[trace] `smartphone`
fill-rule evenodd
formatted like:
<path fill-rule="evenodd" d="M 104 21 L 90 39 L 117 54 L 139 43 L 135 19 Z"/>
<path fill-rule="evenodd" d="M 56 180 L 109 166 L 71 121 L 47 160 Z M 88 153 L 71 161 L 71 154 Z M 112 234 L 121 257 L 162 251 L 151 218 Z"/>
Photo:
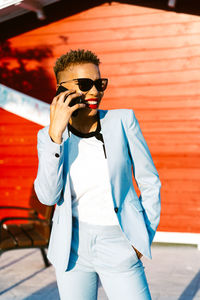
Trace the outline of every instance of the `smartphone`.
<path fill-rule="evenodd" d="M 78 103 L 85 103 L 85 102 L 80 95 L 79 97 L 77 97 L 71 100 L 69 104 L 70 108 L 71 107 Z M 62 86 L 59 86 L 56 92 L 56 96 L 60 94 L 62 92 L 64 92 L 68 90 L 68 89 Z M 78 110 L 80 109 L 78 109 L 72 113 L 72 117 L 73 115 L 74 117 L 78 115 Z"/>

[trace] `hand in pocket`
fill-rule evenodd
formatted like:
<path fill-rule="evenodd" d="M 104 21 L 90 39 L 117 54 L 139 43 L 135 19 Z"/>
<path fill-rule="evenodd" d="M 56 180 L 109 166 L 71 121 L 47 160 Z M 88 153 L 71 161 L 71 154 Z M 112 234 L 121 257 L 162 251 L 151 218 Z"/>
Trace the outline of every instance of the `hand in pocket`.
<path fill-rule="evenodd" d="M 135 251 L 137 255 L 138 259 L 142 259 L 141 258 L 143 255 L 133 246 L 132 246 Z"/>

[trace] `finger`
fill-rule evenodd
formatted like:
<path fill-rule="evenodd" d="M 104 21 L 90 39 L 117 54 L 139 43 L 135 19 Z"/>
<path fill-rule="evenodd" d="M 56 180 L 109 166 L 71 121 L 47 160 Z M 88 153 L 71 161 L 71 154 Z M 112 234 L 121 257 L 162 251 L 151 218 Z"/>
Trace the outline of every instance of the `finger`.
<path fill-rule="evenodd" d="M 82 93 L 77 92 L 75 93 L 69 94 L 65 100 L 65 104 L 68 106 L 70 105 L 68 104 L 72 101 L 71 100 L 76 98 L 82 96 Z"/>
<path fill-rule="evenodd" d="M 59 94 L 58 97 L 59 97 L 57 101 L 58 102 L 63 102 L 61 103 L 65 102 L 66 98 L 68 98 L 68 96 L 76 92 L 75 90 L 66 90 L 66 91 Z"/>
<path fill-rule="evenodd" d="M 59 96 L 55 96 L 52 101 L 51 104 L 54 104 L 52 105 L 56 104 L 57 100 L 57 97 Z"/>
<path fill-rule="evenodd" d="M 54 98 L 50 106 L 50 118 L 52 118 L 54 114 L 56 106 L 56 104 L 57 100 Z"/>
<path fill-rule="evenodd" d="M 71 111 L 73 112 L 78 109 L 85 108 L 86 106 L 86 104 L 82 103 L 78 103 L 80 104 L 77 104 L 71 107 Z"/>
<path fill-rule="evenodd" d="M 51 106 L 55 106 L 58 100 L 59 95 L 58 95 L 54 97 L 50 105 L 50 107 L 51 109 Z"/>
<path fill-rule="evenodd" d="M 53 99 L 53 101 L 55 101 L 57 102 L 62 94 L 66 92 L 68 92 L 70 91 L 66 89 L 66 91 L 61 92 L 55 95 Z M 54 100 L 54 99 L 55 99 L 55 100 Z"/>

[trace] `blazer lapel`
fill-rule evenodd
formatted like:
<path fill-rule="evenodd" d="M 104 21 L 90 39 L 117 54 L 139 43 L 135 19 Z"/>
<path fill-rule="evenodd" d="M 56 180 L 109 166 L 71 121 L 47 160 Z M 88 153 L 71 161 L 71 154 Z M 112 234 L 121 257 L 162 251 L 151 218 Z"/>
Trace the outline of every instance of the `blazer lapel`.
<path fill-rule="evenodd" d="M 99 110 L 99 114 L 101 127 L 101 132 L 103 136 L 106 151 L 108 168 L 109 172 L 110 181 L 111 185 L 111 189 L 114 203 L 114 207 L 119 205 L 119 200 L 117 196 L 116 198 L 115 191 L 116 193 L 115 177 L 116 173 L 115 164 L 116 157 L 115 159 L 115 149 L 116 145 L 115 143 L 115 139 L 112 138 L 113 133 L 111 129 L 113 125 L 112 120 L 112 119 L 108 117 L 109 113 L 109 111 L 103 110 Z"/>

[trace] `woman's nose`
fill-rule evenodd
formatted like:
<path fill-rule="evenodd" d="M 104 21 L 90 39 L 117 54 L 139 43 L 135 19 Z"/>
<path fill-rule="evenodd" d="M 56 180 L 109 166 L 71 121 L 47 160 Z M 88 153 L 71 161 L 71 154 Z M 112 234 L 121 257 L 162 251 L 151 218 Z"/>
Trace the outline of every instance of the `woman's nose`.
<path fill-rule="evenodd" d="M 90 94 L 94 95 L 98 95 L 99 92 L 98 91 L 95 85 L 93 85 L 93 86 L 89 91 Z"/>

